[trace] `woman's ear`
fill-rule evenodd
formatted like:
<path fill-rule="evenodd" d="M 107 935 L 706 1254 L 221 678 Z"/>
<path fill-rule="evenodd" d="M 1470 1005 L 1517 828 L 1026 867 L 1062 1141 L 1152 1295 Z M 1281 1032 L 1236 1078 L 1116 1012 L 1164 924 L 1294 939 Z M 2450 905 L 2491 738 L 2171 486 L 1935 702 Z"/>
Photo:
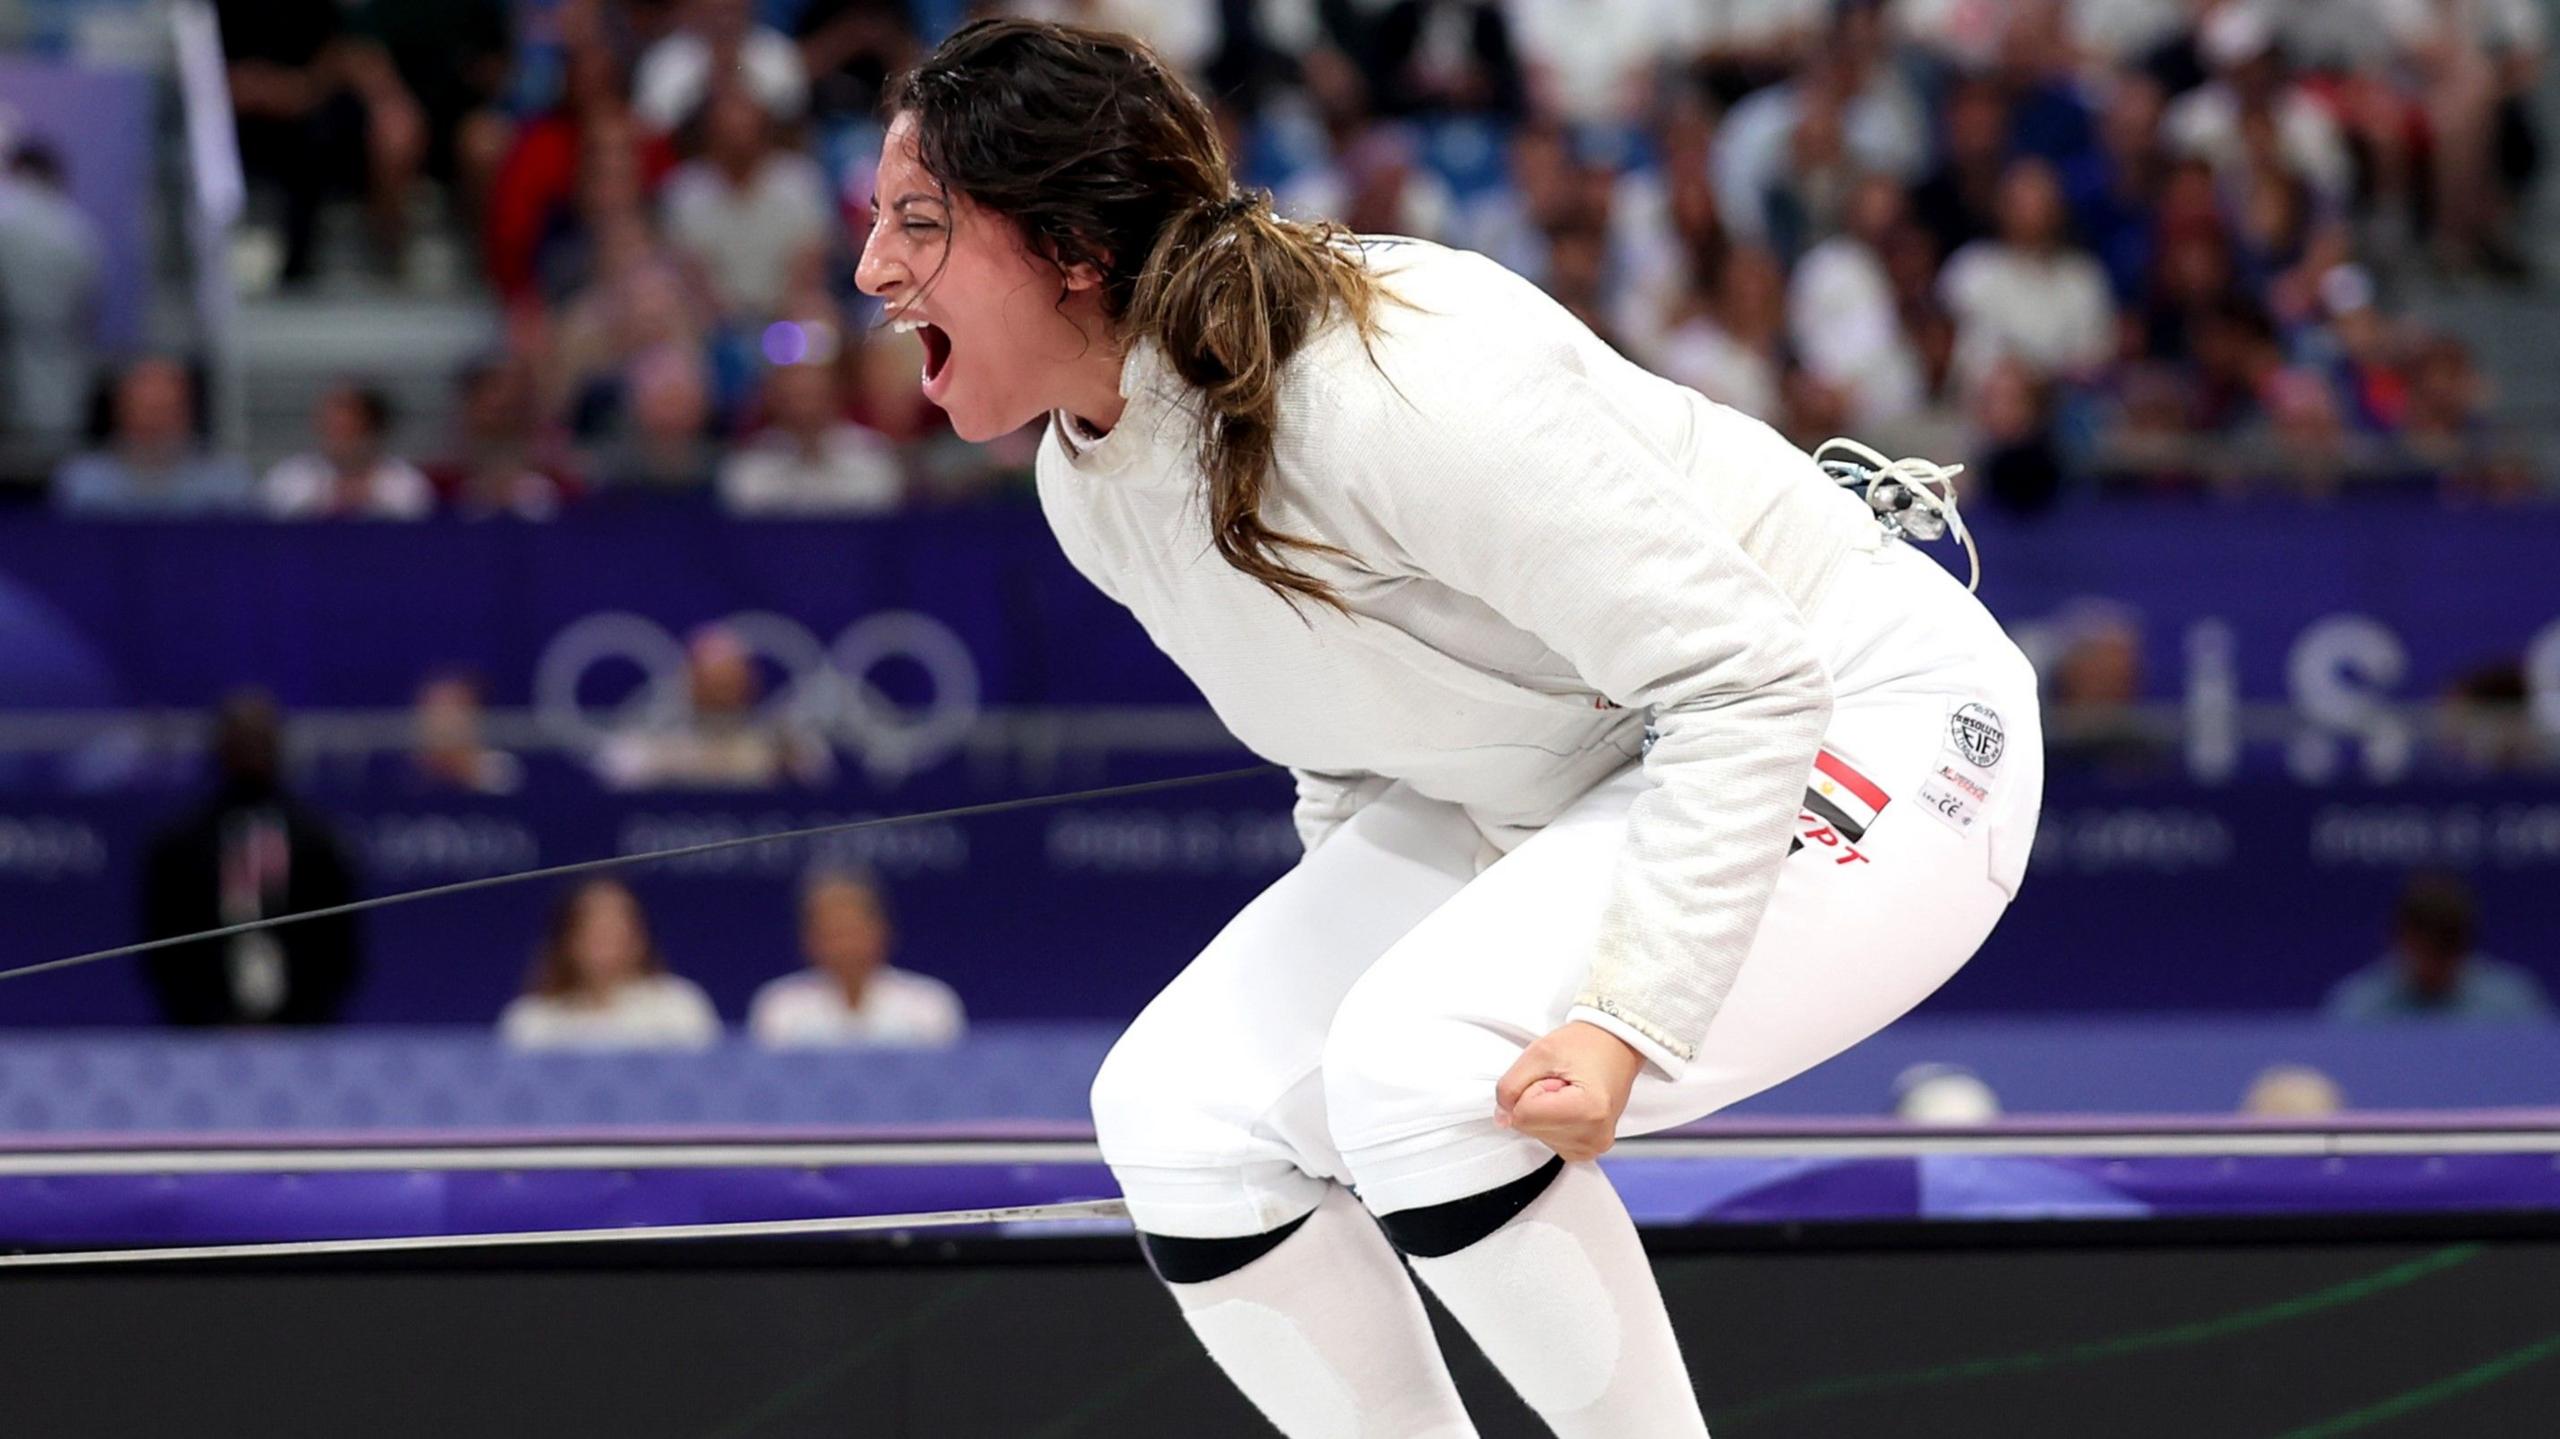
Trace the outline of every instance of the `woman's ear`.
<path fill-rule="evenodd" d="M 1061 273 L 1065 288 L 1069 293 L 1097 289 L 1103 284 L 1104 278 L 1098 267 L 1092 263 L 1080 261 L 1063 267 Z"/>

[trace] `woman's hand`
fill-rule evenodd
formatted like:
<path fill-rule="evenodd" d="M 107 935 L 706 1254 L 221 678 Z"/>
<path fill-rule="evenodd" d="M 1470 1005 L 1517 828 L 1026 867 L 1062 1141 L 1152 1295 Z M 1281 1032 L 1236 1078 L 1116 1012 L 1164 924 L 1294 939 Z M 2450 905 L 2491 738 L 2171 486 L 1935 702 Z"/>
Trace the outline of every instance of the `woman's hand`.
<path fill-rule="evenodd" d="M 1643 1060 L 1637 1051 L 1602 1028 L 1576 1020 L 1532 1043 L 1496 1084 L 1496 1122 L 1547 1144 L 1570 1163 L 1593 1159 L 1609 1149 Z"/>

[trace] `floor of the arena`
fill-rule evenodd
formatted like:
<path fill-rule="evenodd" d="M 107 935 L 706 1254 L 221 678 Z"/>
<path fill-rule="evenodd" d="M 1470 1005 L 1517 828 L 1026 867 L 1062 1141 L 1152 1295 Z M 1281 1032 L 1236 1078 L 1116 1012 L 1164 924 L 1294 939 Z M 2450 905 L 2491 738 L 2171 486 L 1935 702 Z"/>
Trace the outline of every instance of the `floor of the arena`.
<path fill-rule="evenodd" d="M 2017 1121 L 1940 1133 L 1866 1123 L 1714 1123 L 1621 1147 L 1611 1169 L 1645 1231 L 1717 1439 L 2057 1436 L 2210 1439 L 2553 1434 L 2560 1394 L 2560 1115 L 2508 1112 L 2288 1126 L 2200 1121 Z M 1241 1436 L 1267 1432 L 1195 1348 L 1114 1221 L 1071 1225 L 182 1262 L 0 1273 L 0 1412 L 10 1435 L 1008 1436 Z M 1112 1193 L 1085 1137 L 1050 1126 L 976 1131 L 559 1133 L 155 1144 L 129 1137 L 51 1139 L 0 1154 L 0 1233 L 17 1252 L 780 1219 L 1063 1201 Z M 1463 1391 L 1488 1438 L 1545 1432 L 1437 1314 Z"/>

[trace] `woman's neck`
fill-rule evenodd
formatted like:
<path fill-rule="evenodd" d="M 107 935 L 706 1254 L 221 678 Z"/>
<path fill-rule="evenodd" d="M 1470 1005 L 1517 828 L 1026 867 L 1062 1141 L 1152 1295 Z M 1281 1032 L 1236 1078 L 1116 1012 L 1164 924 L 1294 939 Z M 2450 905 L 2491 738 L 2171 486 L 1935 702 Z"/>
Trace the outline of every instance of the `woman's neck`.
<path fill-rule="evenodd" d="M 1116 338 L 1069 363 L 1064 378 L 1060 408 L 1095 436 L 1108 434 L 1121 420 L 1126 404 L 1121 388 L 1126 355 L 1125 348 Z"/>

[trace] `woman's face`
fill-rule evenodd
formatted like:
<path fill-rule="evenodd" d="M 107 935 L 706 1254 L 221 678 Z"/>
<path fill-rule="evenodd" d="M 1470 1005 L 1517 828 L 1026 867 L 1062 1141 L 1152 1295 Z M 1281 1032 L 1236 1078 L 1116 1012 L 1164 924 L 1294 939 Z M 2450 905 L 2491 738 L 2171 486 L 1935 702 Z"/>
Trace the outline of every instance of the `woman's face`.
<path fill-rule="evenodd" d="M 805 903 L 803 921 L 803 945 L 808 958 L 817 967 L 849 985 L 859 985 L 884 964 L 891 935 L 877 898 L 859 884 L 831 883 L 818 888 Z"/>
<path fill-rule="evenodd" d="M 577 918 L 566 946 L 571 967 L 581 988 L 601 991 L 640 976 L 644 963 L 643 930 L 635 898 L 617 886 L 601 886 L 585 893 L 579 900 Z"/>
<path fill-rule="evenodd" d="M 886 302 L 886 323 L 896 328 L 921 322 L 923 395 L 948 413 L 954 432 L 975 443 L 990 440 L 1030 423 L 1063 404 L 1061 368 L 1109 341 L 1098 298 L 1099 276 L 1083 265 L 1064 270 L 1031 252 L 1014 222 L 946 191 L 921 164 L 912 114 L 900 114 L 884 140 L 876 187 L 876 217 L 856 274 L 861 290 Z"/>

